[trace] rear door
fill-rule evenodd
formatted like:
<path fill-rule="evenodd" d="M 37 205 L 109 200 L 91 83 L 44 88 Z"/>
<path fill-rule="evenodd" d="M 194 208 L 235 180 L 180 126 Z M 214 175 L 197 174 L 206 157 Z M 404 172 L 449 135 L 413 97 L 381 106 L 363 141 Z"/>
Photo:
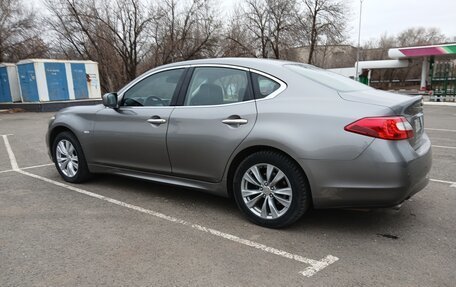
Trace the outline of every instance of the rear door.
<path fill-rule="evenodd" d="M 95 122 L 91 153 L 92 164 L 97 164 L 157 173 L 170 173 L 171 169 L 166 144 L 166 134 L 168 127 L 170 115 L 174 108 L 173 103 L 176 98 L 186 69 L 180 68 L 155 73 L 143 79 L 124 92 L 118 109 L 105 108 L 97 113 Z"/>
<path fill-rule="evenodd" d="M 255 123 L 257 114 L 256 105 L 253 99 L 249 73 L 248 69 L 211 66 L 207 67 L 193 67 L 192 75 L 187 79 L 188 87 L 182 94 L 180 105 L 175 108 L 171 116 L 167 140 L 173 174 L 190 178 L 212 182 L 220 181 L 229 158 L 237 147 L 246 137 L 252 129 Z"/>

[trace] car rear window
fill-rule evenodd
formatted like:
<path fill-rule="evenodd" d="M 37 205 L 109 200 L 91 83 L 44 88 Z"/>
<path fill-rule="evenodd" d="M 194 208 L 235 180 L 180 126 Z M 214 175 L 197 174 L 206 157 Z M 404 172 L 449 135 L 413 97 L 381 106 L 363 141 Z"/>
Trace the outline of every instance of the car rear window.
<path fill-rule="evenodd" d="M 311 65 L 297 64 L 288 64 L 284 66 L 302 76 L 341 92 L 356 91 L 362 90 L 373 89 L 372 88 L 364 84 L 358 82 L 349 78 L 343 76 Z"/>

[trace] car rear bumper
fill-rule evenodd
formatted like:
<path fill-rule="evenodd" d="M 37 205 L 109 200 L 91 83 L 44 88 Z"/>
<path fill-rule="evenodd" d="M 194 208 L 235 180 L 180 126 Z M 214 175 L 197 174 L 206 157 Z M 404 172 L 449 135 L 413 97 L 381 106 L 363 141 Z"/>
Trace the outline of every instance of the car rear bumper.
<path fill-rule="evenodd" d="M 320 160 L 316 161 L 301 160 L 301 164 L 308 174 L 312 191 L 313 203 L 316 208 L 371 207 L 389 207 L 399 204 L 424 188 L 428 183 L 432 160 L 431 143 L 427 135 L 423 134 L 420 147 L 416 150 L 406 141 L 388 141 L 377 139 L 356 159 L 348 161 L 338 161 Z"/>

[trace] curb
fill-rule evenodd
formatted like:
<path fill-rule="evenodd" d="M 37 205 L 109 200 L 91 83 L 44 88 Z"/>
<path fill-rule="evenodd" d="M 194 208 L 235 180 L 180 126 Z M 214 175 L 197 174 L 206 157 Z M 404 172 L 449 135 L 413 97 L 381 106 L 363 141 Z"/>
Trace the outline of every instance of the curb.
<path fill-rule="evenodd" d="M 456 102 L 423 102 L 424 105 L 437 106 L 449 106 L 456 107 Z"/>

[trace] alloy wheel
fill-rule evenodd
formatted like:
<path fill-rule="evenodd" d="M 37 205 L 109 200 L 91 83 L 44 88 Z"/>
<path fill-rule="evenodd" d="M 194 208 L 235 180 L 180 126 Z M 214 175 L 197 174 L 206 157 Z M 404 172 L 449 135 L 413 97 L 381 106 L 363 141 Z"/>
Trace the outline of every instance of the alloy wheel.
<path fill-rule="evenodd" d="M 241 183 L 241 192 L 244 203 L 252 213 L 264 219 L 275 219 L 280 217 L 287 212 L 290 207 L 292 200 L 292 190 L 290 182 L 285 174 L 280 169 L 273 165 L 264 163 L 260 163 L 249 168 L 243 175 Z"/>
<path fill-rule="evenodd" d="M 63 139 L 59 141 L 56 147 L 56 158 L 59 168 L 64 175 L 68 177 L 73 177 L 77 174 L 79 165 L 79 161 L 78 156 L 76 150 L 71 142 L 67 140 Z"/>

